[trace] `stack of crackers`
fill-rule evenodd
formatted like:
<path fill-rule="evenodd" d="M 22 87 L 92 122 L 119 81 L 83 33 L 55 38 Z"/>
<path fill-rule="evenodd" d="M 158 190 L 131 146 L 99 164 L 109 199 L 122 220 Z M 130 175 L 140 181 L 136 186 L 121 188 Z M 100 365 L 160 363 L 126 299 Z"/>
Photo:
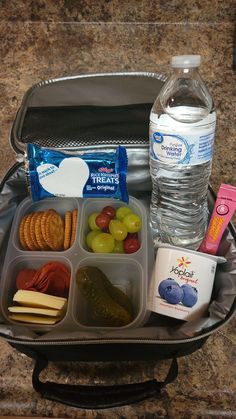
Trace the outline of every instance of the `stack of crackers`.
<path fill-rule="evenodd" d="M 25 250 L 37 251 L 38 250 L 44 251 L 51 250 L 55 251 L 62 250 L 66 250 L 73 245 L 75 238 L 78 213 L 77 209 L 70 211 L 66 211 L 65 216 L 61 216 L 55 209 L 49 209 L 44 211 L 38 211 L 27 214 L 21 220 L 19 228 L 19 238 L 21 246 Z"/>

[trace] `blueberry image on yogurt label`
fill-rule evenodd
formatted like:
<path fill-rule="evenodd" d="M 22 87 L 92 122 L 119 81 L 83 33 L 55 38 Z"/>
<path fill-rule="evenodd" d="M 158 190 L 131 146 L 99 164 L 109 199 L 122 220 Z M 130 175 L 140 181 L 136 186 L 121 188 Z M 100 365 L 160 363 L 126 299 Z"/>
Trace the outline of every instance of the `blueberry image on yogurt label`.
<path fill-rule="evenodd" d="M 168 285 L 165 290 L 164 295 L 165 300 L 169 303 L 174 305 L 182 302 L 182 300 L 184 293 L 183 289 L 176 283 L 177 284 Z"/>
<path fill-rule="evenodd" d="M 171 278 L 167 278 L 167 279 L 161 281 L 158 287 L 158 292 L 161 298 L 165 299 L 165 291 L 167 287 L 168 286 L 173 285 L 175 285 L 173 284 L 178 285 L 178 284 L 175 280 Z"/>
<path fill-rule="evenodd" d="M 192 307 L 197 303 L 198 297 L 198 293 L 197 289 L 188 284 L 184 284 L 183 286 L 182 284 L 183 295 L 182 304 L 187 307 Z"/>

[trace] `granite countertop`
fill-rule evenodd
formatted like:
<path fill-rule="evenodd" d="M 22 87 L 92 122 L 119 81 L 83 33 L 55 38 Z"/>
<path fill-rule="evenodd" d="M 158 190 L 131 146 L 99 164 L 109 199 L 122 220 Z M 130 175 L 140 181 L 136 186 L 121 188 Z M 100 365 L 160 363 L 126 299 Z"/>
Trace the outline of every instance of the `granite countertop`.
<path fill-rule="evenodd" d="M 0 120 L 0 179 L 15 161 L 16 157 L 8 142 L 10 128 L 25 91 L 32 85 L 42 80 L 68 75 L 74 75 L 83 73 L 121 71 L 152 71 L 168 74 L 169 68 L 168 63 L 171 56 L 186 53 L 197 53 L 203 56 L 202 75 L 214 98 L 217 111 L 217 131 L 211 179 L 212 187 L 216 192 L 222 182 L 236 185 L 235 155 L 236 147 L 236 126 L 235 122 L 236 96 L 236 78 L 232 66 L 234 23 L 232 10 L 235 1 L 224 2 L 219 0 L 213 3 L 209 0 L 203 2 L 175 0 L 165 5 L 159 0 L 154 11 L 150 1 L 143 0 L 137 5 L 134 0 L 127 2 L 120 8 L 117 1 L 102 2 L 94 8 L 94 14 L 91 13 L 91 1 L 80 2 L 80 13 L 74 1 L 61 0 L 57 2 L 43 0 L 36 2 L 16 2 L 1 1 L 0 23 L 1 47 L 0 87 L 1 97 Z M 100 411 L 77 409 L 43 399 L 32 388 L 31 380 L 33 361 L 7 344 L 5 340 L 0 340 L 0 411 L 2 416 L 31 416 L 67 418 L 85 417 L 92 418 L 130 418 L 169 417 L 178 418 L 217 417 L 236 417 L 236 372 L 235 368 L 236 354 L 236 317 L 211 336 L 199 351 L 179 359 L 179 375 L 175 382 L 167 386 L 163 391 L 160 398 L 147 400 L 133 405 Z M 43 372 L 41 379 L 83 384 L 102 383 L 128 383 L 156 378 L 163 380 L 170 361 L 151 361 L 149 362 L 90 363 L 71 363 L 49 364 L 47 375 Z"/>

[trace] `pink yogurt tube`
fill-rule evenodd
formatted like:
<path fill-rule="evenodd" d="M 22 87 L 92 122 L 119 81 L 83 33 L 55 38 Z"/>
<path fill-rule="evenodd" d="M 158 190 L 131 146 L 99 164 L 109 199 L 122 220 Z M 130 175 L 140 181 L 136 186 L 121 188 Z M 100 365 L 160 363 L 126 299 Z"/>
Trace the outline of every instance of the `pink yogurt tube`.
<path fill-rule="evenodd" d="M 236 209 L 236 187 L 230 186 L 231 185 L 222 184 L 218 192 L 217 197 L 213 211 L 207 231 L 204 239 L 199 248 L 200 252 L 216 255 L 222 236 Z"/>

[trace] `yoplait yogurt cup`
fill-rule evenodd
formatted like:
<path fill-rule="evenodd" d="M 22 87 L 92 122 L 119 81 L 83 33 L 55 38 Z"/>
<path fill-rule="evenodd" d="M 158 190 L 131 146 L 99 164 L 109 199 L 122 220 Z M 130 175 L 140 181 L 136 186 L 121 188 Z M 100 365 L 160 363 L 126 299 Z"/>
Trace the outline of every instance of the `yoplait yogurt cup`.
<path fill-rule="evenodd" d="M 211 298 L 217 264 L 226 262 L 225 258 L 173 246 L 166 244 L 162 244 L 158 249 L 154 268 L 152 278 L 149 289 L 148 308 L 152 311 L 160 314 L 187 321 L 194 320 L 206 314 Z"/>

